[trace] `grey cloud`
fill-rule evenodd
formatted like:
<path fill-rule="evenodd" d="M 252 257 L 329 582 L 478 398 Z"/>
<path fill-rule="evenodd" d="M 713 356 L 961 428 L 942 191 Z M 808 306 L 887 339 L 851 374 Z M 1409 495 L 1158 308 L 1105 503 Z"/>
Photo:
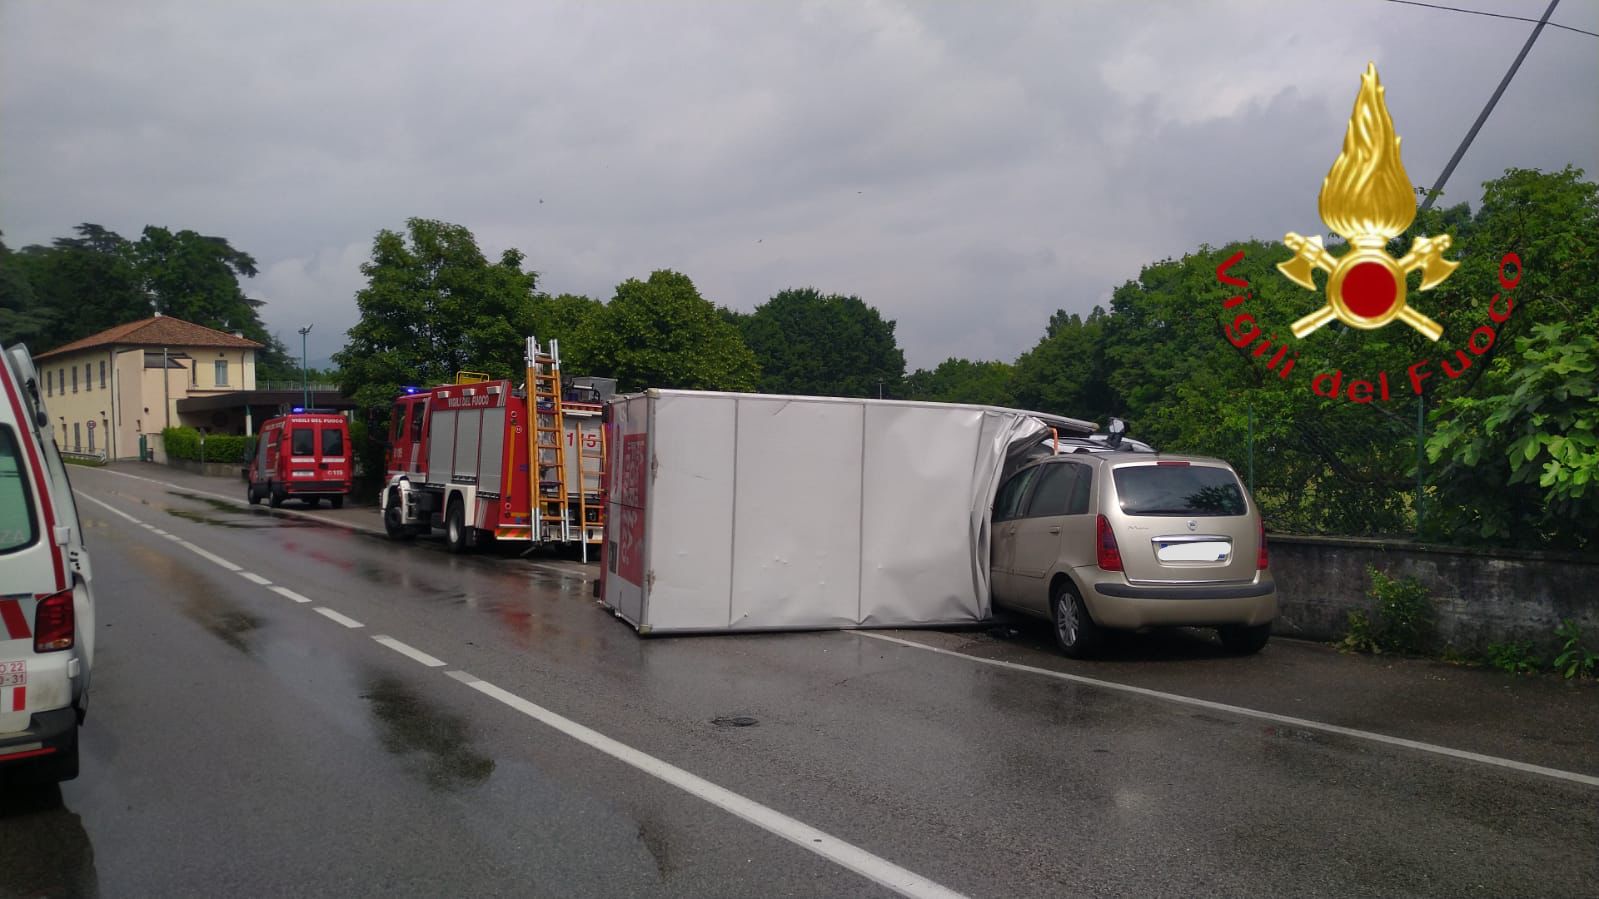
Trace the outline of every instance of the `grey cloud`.
<path fill-rule="evenodd" d="M 1527 34 L 1523 25 L 1364 0 L 1341 3 L 1020 3 L 871 2 L 218 4 L 174 1 L 116 5 L 62 2 L 0 5 L 0 220 L 9 244 L 44 241 L 87 219 L 130 233 L 149 222 L 224 234 L 259 258 L 263 274 L 247 288 L 270 302 L 264 316 L 284 336 L 311 321 L 310 356 L 326 357 L 356 316 L 353 297 L 374 232 L 419 214 L 468 225 L 491 254 L 511 245 L 525 250 L 547 289 L 608 297 L 617 281 L 666 266 L 687 272 L 712 300 L 746 310 L 791 284 L 858 294 L 893 318 L 912 365 L 932 365 L 949 355 L 1012 358 L 1033 344 L 1054 308 L 1085 311 L 1151 261 L 1231 238 L 1316 229 L 1315 192 L 1335 152 L 1366 59 L 1380 64 L 1413 181 L 1430 183 Z M 1511 165 L 1599 167 L 1598 40 L 1548 30 L 1450 186 L 1448 201 L 1475 200 L 1480 182 Z M 1599 0 L 1566 0 L 1558 19 L 1599 31 Z"/>

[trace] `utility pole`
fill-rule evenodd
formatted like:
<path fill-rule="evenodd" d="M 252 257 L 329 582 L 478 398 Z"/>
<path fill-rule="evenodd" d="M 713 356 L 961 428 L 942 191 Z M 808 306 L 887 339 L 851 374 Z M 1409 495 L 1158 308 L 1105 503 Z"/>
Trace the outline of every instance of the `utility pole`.
<path fill-rule="evenodd" d="M 312 406 L 309 402 L 308 379 L 308 373 L 306 361 L 306 337 L 314 325 L 308 325 L 298 330 L 302 338 L 302 409 L 308 409 Z"/>
<path fill-rule="evenodd" d="M 1428 193 L 1418 210 L 1418 215 L 1425 212 L 1431 207 L 1479 131 L 1503 94 L 1558 4 L 1559 0 L 1552 0 L 1517 56 L 1433 187 Z"/>

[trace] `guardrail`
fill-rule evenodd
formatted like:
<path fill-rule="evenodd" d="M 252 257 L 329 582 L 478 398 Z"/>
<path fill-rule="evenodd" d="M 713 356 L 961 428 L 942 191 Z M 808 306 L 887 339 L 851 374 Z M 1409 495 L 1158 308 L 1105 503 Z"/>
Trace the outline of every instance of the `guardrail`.
<path fill-rule="evenodd" d="M 321 382 L 312 382 L 303 386 L 301 381 L 294 381 L 257 381 L 256 389 L 264 391 L 297 391 L 308 390 L 314 392 L 336 392 L 340 389 L 336 384 Z"/>
<path fill-rule="evenodd" d="M 107 454 L 103 451 L 96 451 L 88 452 L 77 450 L 59 449 L 60 454 L 63 458 L 84 464 L 103 465 L 107 463 Z"/>

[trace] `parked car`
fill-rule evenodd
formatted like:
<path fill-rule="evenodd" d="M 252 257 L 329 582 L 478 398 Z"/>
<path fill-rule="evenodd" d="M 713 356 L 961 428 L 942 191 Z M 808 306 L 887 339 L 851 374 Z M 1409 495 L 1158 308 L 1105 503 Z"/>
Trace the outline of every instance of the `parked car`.
<path fill-rule="evenodd" d="M 252 505 L 266 499 L 272 507 L 279 507 L 286 499 L 297 498 L 314 507 L 326 498 L 333 508 L 341 508 L 352 487 L 353 463 L 347 418 L 332 412 L 296 412 L 270 419 L 260 429 L 255 454 L 247 471 L 247 498 Z"/>
<path fill-rule="evenodd" d="M 1218 459 L 1141 451 L 1113 444 L 1107 447 L 1043 456 L 1021 466 L 999 489 L 992 515 L 992 593 L 994 605 L 1051 621 L 1058 646 L 1067 656 L 1086 657 L 1098 648 L 1107 629 L 1138 630 L 1162 626 L 1216 627 L 1225 648 L 1240 655 L 1258 652 L 1267 643 L 1278 606 L 1261 516 L 1230 465 Z"/>
<path fill-rule="evenodd" d="M 94 620 L 90 562 L 65 467 L 55 445 L 38 385 L 38 376 L 26 347 L 18 345 L 0 354 L 0 769 L 8 778 L 14 771 L 46 781 L 72 780 L 79 772 L 78 731 L 86 712 L 93 658 Z"/>

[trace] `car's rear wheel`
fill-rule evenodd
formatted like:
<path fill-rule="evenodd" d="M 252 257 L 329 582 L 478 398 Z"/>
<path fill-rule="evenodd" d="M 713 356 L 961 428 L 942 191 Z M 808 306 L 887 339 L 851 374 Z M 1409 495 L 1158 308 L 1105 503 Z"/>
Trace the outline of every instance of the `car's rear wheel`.
<path fill-rule="evenodd" d="M 273 508 L 279 508 L 287 498 L 286 493 L 280 485 L 274 485 L 268 484 L 268 498 L 269 506 Z"/>
<path fill-rule="evenodd" d="M 401 498 L 398 490 L 390 490 L 383 514 L 385 530 L 390 539 L 401 541 L 410 539 L 414 534 L 404 523 L 401 506 Z"/>
<path fill-rule="evenodd" d="M 1237 655 L 1249 655 L 1257 653 L 1267 644 L 1271 633 L 1271 623 L 1254 626 L 1233 625 L 1218 627 L 1218 633 L 1223 647 L 1230 653 Z"/>
<path fill-rule="evenodd" d="M 1087 658 L 1092 656 L 1102 644 L 1104 635 L 1102 629 L 1094 623 L 1083 602 L 1070 582 L 1063 578 L 1052 587 L 1050 607 L 1057 647 L 1066 655 L 1073 658 Z"/>
<path fill-rule="evenodd" d="M 464 505 L 458 498 L 450 502 L 445 523 L 447 545 L 450 552 L 458 554 L 463 553 L 470 549 L 473 543 L 471 531 L 464 523 Z"/>

